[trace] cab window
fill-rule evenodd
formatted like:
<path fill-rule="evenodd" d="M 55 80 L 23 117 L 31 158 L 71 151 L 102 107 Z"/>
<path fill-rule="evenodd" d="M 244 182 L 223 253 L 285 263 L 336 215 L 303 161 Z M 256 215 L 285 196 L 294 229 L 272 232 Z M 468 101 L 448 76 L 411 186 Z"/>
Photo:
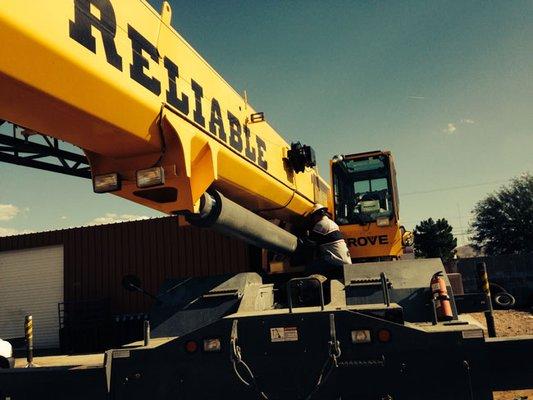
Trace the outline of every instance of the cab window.
<path fill-rule="evenodd" d="M 335 220 L 339 225 L 352 224 L 366 224 L 375 221 L 379 218 L 386 217 L 390 218 L 394 214 L 393 205 L 393 194 L 391 188 L 391 180 L 388 156 L 381 155 L 362 159 L 342 160 L 332 165 L 334 191 L 335 211 Z"/>

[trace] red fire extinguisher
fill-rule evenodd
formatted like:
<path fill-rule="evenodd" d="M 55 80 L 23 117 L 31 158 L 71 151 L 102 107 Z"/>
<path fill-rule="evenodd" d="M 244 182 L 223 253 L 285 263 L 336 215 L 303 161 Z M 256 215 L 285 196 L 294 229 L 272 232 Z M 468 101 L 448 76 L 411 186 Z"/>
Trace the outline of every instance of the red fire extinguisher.
<path fill-rule="evenodd" d="M 447 292 L 446 283 L 442 276 L 444 272 L 440 271 L 433 275 L 430 284 L 432 295 L 432 297 L 435 301 L 435 305 L 438 319 L 447 321 L 453 319 L 453 314 L 451 306 L 450 299 Z"/>

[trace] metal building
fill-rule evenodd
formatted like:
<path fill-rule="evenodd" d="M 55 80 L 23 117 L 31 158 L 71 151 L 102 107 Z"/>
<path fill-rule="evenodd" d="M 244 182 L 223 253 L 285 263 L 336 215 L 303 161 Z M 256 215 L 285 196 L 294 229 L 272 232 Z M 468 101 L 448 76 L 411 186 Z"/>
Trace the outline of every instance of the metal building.
<path fill-rule="evenodd" d="M 134 339 L 140 334 L 142 322 L 151 305 L 151 299 L 138 293 L 126 292 L 121 285 L 122 277 L 129 274 L 139 275 L 147 292 L 156 293 L 161 283 L 168 277 L 200 276 L 260 269 L 260 251 L 244 243 L 209 230 L 204 230 L 186 225 L 180 227 L 176 217 L 166 217 L 153 219 L 12 236 L 0 238 L 0 337 L 23 336 L 23 320 L 26 313 L 34 314 L 36 346 L 41 348 L 62 346 L 65 351 L 90 351 L 115 345 Z"/>
<path fill-rule="evenodd" d="M 18 337 L 23 331 L 23 323 L 25 315 L 30 313 L 34 315 L 35 331 L 35 346 L 40 348 L 59 347 L 59 341 L 57 304 L 63 302 L 63 246 L 53 246 L 39 247 L 29 251 L 25 250 L 17 250 L 0 252 L 0 295 L 2 299 L 0 305 L 0 337 Z"/>

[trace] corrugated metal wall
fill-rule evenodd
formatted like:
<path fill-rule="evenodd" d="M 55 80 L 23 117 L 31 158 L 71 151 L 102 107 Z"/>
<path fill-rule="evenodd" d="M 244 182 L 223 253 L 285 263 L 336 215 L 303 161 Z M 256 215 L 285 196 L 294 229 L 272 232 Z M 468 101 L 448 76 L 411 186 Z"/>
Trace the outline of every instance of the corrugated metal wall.
<path fill-rule="evenodd" d="M 110 299 L 111 313 L 116 314 L 147 312 L 151 304 L 150 299 L 138 293 L 126 292 L 121 285 L 121 278 L 127 274 L 134 274 L 140 277 L 146 290 L 155 294 L 162 281 L 168 277 L 193 276 L 249 271 L 260 266 L 259 252 L 242 242 L 219 234 L 214 231 L 187 226 L 179 226 L 177 218 L 173 217 L 155 219 L 31 234 L 0 238 L 0 251 L 19 249 L 58 244 L 64 244 L 64 302 L 89 301 L 103 299 Z"/>
<path fill-rule="evenodd" d="M 63 287 L 63 246 L 58 245 L 28 249 L 0 252 L 0 338 L 7 338 L 24 337 L 24 317 L 29 314 L 33 316 L 34 332 L 34 344 L 36 348 L 55 348 L 59 346 L 58 321 L 57 304 L 63 301 L 64 292 Z"/>

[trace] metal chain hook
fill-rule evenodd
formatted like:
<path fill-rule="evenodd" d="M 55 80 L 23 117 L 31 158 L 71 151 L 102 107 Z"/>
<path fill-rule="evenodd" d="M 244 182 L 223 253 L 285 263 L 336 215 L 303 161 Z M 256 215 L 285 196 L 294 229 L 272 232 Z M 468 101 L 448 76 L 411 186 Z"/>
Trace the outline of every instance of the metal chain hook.
<path fill-rule="evenodd" d="M 339 366 L 338 365 L 337 360 L 341 355 L 340 342 L 337 340 L 335 323 L 334 314 L 329 314 L 330 330 L 330 335 L 331 339 L 329 342 L 329 354 L 335 367 Z"/>
<path fill-rule="evenodd" d="M 240 381 L 247 387 L 252 388 L 256 391 L 259 399 L 268 400 L 268 396 L 260 389 L 253 373 L 249 366 L 246 364 L 242 358 L 241 348 L 237 345 L 238 337 L 238 320 L 233 320 L 231 333 L 230 340 L 230 347 L 231 349 L 230 358 L 235 374 Z M 248 380 L 239 372 L 239 368 L 248 375 Z"/>

